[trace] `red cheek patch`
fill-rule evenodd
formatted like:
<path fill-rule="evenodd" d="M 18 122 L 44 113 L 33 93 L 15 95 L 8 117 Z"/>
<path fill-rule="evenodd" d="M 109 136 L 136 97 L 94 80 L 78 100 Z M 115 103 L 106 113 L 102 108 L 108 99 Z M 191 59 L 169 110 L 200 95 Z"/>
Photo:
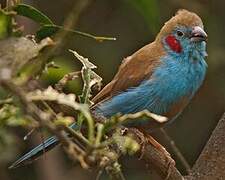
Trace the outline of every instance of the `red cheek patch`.
<path fill-rule="evenodd" d="M 167 44 L 171 49 L 172 50 L 177 53 L 181 53 L 182 49 L 182 48 L 179 41 L 172 35 L 168 35 L 170 36 L 167 36 L 165 40 Z"/>

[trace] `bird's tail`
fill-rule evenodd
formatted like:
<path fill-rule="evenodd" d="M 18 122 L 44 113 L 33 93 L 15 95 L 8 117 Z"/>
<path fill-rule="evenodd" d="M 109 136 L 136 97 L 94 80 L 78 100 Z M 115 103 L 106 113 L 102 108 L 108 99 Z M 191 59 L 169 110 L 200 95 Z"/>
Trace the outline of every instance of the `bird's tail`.
<path fill-rule="evenodd" d="M 53 136 L 47 139 L 36 147 L 30 151 L 25 154 L 11 165 L 9 168 L 11 169 L 19 167 L 27 164 L 32 163 L 32 161 L 36 160 L 38 157 L 42 155 L 46 152 L 52 149 L 57 145 L 59 144 L 59 142 L 56 136 Z M 75 130 L 79 129 L 78 128 L 78 126 L 74 123 L 69 127 Z"/>
<path fill-rule="evenodd" d="M 36 147 L 30 151 L 25 154 L 11 165 L 9 168 L 11 169 L 28 164 L 35 160 L 40 156 L 46 152 L 50 150 L 55 147 L 55 146 L 59 144 L 59 143 L 58 139 L 54 136 L 52 136 L 44 141 L 44 142 L 40 144 Z"/>

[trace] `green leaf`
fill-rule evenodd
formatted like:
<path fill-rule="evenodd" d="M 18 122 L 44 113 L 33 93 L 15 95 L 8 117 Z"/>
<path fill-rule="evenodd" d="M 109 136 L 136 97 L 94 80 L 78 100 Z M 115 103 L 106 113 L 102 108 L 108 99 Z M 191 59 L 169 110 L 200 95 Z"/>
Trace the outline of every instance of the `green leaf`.
<path fill-rule="evenodd" d="M 159 18 L 158 1 L 156 0 L 125 0 L 126 2 L 130 4 L 143 16 L 145 20 L 148 24 L 151 30 L 155 33 L 158 31 L 159 27 Z"/>
<path fill-rule="evenodd" d="M 53 24 L 53 22 L 44 14 L 42 12 L 31 6 L 23 4 L 19 4 L 17 5 L 12 9 L 17 12 L 18 15 L 24 16 L 29 18 L 41 24 Z"/>
<path fill-rule="evenodd" d="M 45 25 L 41 27 L 36 33 L 36 38 L 39 40 L 43 39 L 47 37 L 51 37 L 53 35 L 61 29 L 61 27 L 54 25 Z"/>
<path fill-rule="evenodd" d="M 12 29 L 12 23 L 11 16 L 6 14 L 4 11 L 0 10 L 0 39 L 4 39 L 4 38 L 8 37 Z"/>

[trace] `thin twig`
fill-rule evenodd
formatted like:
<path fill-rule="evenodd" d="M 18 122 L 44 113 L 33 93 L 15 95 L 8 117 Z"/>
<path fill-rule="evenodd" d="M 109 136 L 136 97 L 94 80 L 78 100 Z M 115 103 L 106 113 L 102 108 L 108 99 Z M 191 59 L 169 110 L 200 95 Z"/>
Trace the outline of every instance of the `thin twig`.
<path fill-rule="evenodd" d="M 160 128 L 160 130 L 166 139 L 169 143 L 172 149 L 176 155 L 179 159 L 182 164 L 186 170 L 188 174 L 191 172 L 191 168 L 189 164 L 186 160 L 185 158 L 179 149 L 176 145 L 174 141 L 173 140 L 163 128 Z"/>
<path fill-rule="evenodd" d="M 68 15 L 67 15 L 65 20 L 63 26 L 65 29 L 72 29 L 74 28 L 81 14 L 88 6 L 92 0 L 80 0 L 76 3 L 75 3 L 72 9 Z M 46 55 L 48 55 L 45 57 L 50 57 L 56 52 L 60 51 L 60 50 L 65 43 L 67 38 L 65 38 L 69 32 L 70 31 L 66 31 L 60 30 L 55 36 L 54 41 L 57 42 L 57 45 L 52 48 Z"/>
<path fill-rule="evenodd" d="M 102 36 L 98 36 L 88 33 L 75 30 L 71 29 L 68 29 L 62 26 L 57 25 L 53 25 L 51 24 L 49 25 L 44 25 L 44 28 L 54 28 L 58 30 L 65 31 L 69 32 L 67 33 L 72 33 L 77 34 L 81 36 L 90 38 L 99 42 L 108 41 L 114 41 L 117 39 L 114 37 L 108 37 Z"/>
<path fill-rule="evenodd" d="M 125 178 L 121 170 L 121 167 L 119 163 L 118 162 L 114 162 L 111 166 L 107 166 L 106 168 L 106 172 L 108 173 L 112 180 L 125 180 Z"/>
<path fill-rule="evenodd" d="M 55 89 L 59 91 L 60 92 L 62 92 L 63 89 L 68 82 L 74 80 L 76 78 L 78 78 L 81 73 L 82 72 L 78 71 L 76 72 L 72 72 L 64 75 L 64 77 L 56 84 L 55 85 Z"/>
<path fill-rule="evenodd" d="M 41 67 L 42 65 L 41 70 L 45 67 L 44 66 L 48 61 L 51 58 L 57 53 L 61 52 L 62 47 L 63 47 L 67 40 L 66 36 L 68 35 L 69 31 L 65 31 L 61 30 L 57 32 L 53 39 L 56 44 L 50 49 L 44 53 L 43 54 L 40 58 L 41 60 L 42 58 Z M 93 0 L 79 0 L 79 1 L 75 3 L 73 7 L 68 16 L 66 16 L 66 20 L 64 22 L 63 27 L 66 29 L 73 29 L 75 26 L 81 14 L 88 6 L 91 2 Z"/>
<path fill-rule="evenodd" d="M 35 130 L 37 128 L 33 128 L 24 136 L 23 140 L 26 141 L 27 140 L 30 135 L 31 137 L 31 135 Z"/>
<path fill-rule="evenodd" d="M 74 130 L 69 127 L 65 126 L 63 126 L 64 130 L 68 133 L 73 137 L 76 139 L 78 139 L 78 141 L 83 143 L 90 148 L 94 148 L 93 147 L 87 139 L 79 132 L 74 131 Z"/>
<path fill-rule="evenodd" d="M 103 169 L 100 169 L 98 172 L 96 177 L 95 180 L 100 180 L 101 176 L 103 173 Z"/>

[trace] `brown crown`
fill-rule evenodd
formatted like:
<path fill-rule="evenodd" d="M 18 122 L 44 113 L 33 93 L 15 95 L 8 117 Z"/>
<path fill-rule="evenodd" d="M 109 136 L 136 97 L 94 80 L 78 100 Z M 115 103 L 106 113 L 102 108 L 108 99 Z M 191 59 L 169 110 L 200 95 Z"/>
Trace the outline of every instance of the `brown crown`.
<path fill-rule="evenodd" d="M 157 39 L 161 39 L 161 38 L 166 36 L 166 35 L 171 33 L 174 29 L 176 26 L 180 25 L 189 27 L 198 26 L 202 27 L 203 29 L 203 23 L 200 17 L 196 14 L 187 10 L 183 9 L 179 10 L 178 10 L 175 16 L 174 16 L 168 21 L 165 24 L 160 31 L 157 37 Z"/>

